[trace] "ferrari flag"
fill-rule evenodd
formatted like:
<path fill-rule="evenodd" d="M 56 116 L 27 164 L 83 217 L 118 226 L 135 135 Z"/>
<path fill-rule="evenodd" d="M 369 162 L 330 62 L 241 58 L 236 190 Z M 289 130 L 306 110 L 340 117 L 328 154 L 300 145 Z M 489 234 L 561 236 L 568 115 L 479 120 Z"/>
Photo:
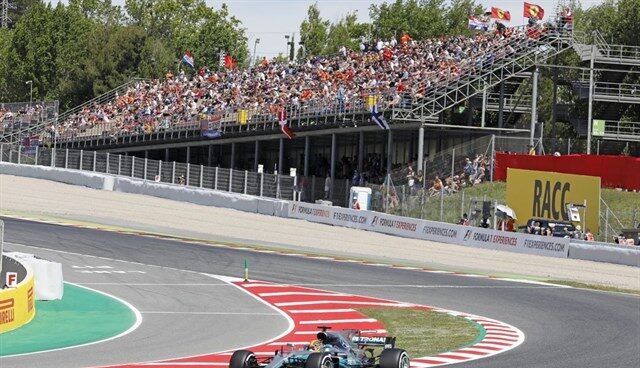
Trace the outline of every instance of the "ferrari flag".
<path fill-rule="evenodd" d="M 511 21 L 511 16 L 509 11 L 505 11 L 501 9 L 496 7 L 492 7 L 491 10 L 491 18 L 499 20 L 507 21 Z"/>
<path fill-rule="evenodd" d="M 534 18 L 540 20 L 544 17 L 544 10 L 541 6 L 525 2 L 524 3 L 524 7 L 523 16 L 527 18 Z"/>

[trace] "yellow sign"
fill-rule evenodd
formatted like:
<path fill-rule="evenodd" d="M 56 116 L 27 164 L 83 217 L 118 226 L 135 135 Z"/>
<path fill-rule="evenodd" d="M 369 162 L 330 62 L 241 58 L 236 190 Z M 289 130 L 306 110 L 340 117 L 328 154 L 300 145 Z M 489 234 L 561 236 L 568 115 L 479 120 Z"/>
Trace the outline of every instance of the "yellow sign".
<path fill-rule="evenodd" d="M 582 231 L 590 230 L 594 235 L 599 232 L 600 188 L 601 183 L 599 177 L 516 169 L 508 168 L 507 173 L 507 203 L 516 213 L 520 224 L 524 224 L 529 218 L 536 218 L 551 219 L 561 221 L 571 221 L 566 206 L 572 204 L 581 206 L 586 202 L 586 208 L 580 208 L 581 217 L 586 215 L 586 222 L 575 223 L 575 225 L 587 226 Z"/>
<path fill-rule="evenodd" d="M 35 311 L 34 278 L 32 273 L 28 273 L 27 278 L 18 284 L 17 288 L 11 288 L 0 290 L 0 334 L 17 328 L 31 321 L 35 315 Z"/>
<path fill-rule="evenodd" d="M 242 125 L 243 125 L 247 124 L 248 118 L 248 111 L 246 110 L 238 110 L 238 122 Z"/>

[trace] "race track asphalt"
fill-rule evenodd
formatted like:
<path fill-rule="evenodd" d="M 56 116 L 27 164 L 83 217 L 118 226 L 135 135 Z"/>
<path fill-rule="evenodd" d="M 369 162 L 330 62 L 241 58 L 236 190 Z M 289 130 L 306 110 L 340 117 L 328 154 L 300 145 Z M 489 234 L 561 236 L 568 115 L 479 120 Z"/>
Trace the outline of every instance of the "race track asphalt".
<path fill-rule="evenodd" d="M 216 351 L 275 336 L 285 328 L 286 323 L 264 306 L 255 303 L 223 286 L 170 286 L 134 284 L 208 283 L 217 284 L 216 280 L 199 275 L 162 268 L 120 263 L 118 267 L 148 271 L 143 275 L 94 275 L 75 272 L 71 266 L 77 263 L 96 262 L 100 264 L 111 261 L 37 249 L 36 247 L 205 273 L 241 277 L 245 259 L 249 262 L 252 278 L 269 281 L 310 285 L 322 289 L 340 291 L 435 306 L 494 318 L 519 328 L 526 336 L 525 343 L 515 349 L 493 357 L 455 366 L 469 367 L 636 367 L 640 361 L 640 298 L 636 296 L 510 282 L 497 280 L 420 272 L 206 246 L 152 238 L 9 219 L 5 219 L 5 247 L 10 250 L 28 251 L 65 264 L 65 278 L 115 295 L 129 301 L 143 312 L 164 311 L 176 314 L 143 313 L 144 321 L 139 329 L 124 337 L 101 344 L 62 351 L 0 360 L 1 367 L 72 367 L 151 360 Z M 211 303 L 211 314 L 181 315 L 182 310 L 198 312 L 202 303 Z M 248 315 L 231 317 L 230 312 L 238 309 L 239 304 Z M 220 338 L 219 331 L 233 332 L 233 338 Z M 207 287 L 225 290 L 223 299 Z M 178 328 L 166 327 L 172 323 L 179 323 Z M 50 363 L 38 365 L 43 359 Z"/>

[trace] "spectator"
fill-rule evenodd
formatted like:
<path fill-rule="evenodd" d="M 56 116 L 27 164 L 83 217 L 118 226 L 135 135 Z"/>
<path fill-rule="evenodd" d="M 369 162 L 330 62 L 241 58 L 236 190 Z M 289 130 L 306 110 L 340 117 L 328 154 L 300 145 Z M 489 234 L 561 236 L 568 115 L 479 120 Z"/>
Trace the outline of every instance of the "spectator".
<path fill-rule="evenodd" d="M 464 213 L 462 217 L 459 222 L 459 225 L 467 226 L 471 225 L 470 224 L 467 213 Z"/>
<path fill-rule="evenodd" d="M 591 232 L 587 227 L 585 235 L 585 240 L 588 241 L 595 241 L 594 236 Z"/>
<path fill-rule="evenodd" d="M 331 178 L 329 173 L 327 173 L 324 184 L 324 199 L 329 199 L 331 187 L 331 182 L 332 184 Z"/>

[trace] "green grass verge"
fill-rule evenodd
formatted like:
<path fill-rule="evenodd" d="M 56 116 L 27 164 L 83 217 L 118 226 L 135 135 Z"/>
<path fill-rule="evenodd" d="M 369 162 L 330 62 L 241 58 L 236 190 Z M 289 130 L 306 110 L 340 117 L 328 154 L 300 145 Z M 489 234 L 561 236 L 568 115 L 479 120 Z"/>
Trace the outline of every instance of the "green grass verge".
<path fill-rule="evenodd" d="M 461 317 L 456 317 L 443 313 L 407 308 L 377 308 L 358 308 L 358 311 L 371 318 L 375 318 L 382 323 L 390 336 L 396 337 L 396 346 L 406 350 L 411 358 L 422 357 L 450 351 L 473 344 L 482 339 L 484 332 L 481 326 Z"/>
<path fill-rule="evenodd" d="M 611 292 L 623 293 L 627 294 L 640 295 L 640 290 L 628 289 L 611 286 L 602 285 L 594 284 L 590 284 L 573 281 L 561 280 L 546 280 L 546 282 L 554 284 L 563 285 L 584 289 L 588 289 L 600 291 Z"/>

